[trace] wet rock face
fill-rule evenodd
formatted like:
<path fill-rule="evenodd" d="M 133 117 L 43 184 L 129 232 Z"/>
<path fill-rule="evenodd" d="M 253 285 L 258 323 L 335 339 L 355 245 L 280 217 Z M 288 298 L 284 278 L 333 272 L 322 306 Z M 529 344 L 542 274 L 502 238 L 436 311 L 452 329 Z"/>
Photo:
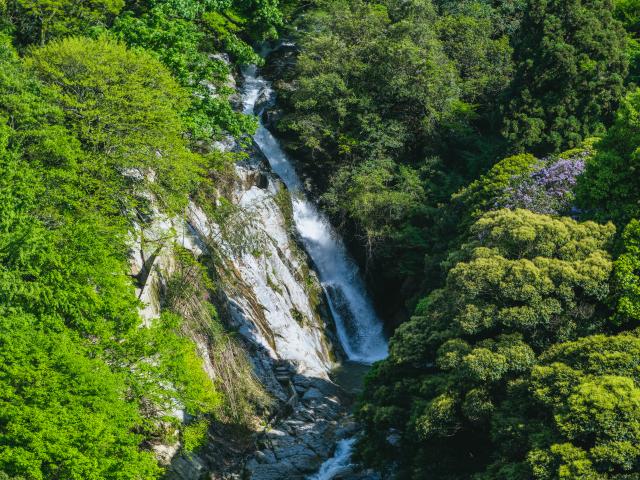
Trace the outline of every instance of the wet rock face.
<path fill-rule="evenodd" d="M 281 182 L 272 174 L 264 170 L 260 159 L 236 167 L 237 179 L 231 200 L 242 209 L 245 218 L 238 227 L 243 229 L 254 245 L 249 249 L 235 250 L 218 225 L 212 224 L 201 209 L 192 205 L 189 222 L 195 235 L 219 251 L 224 263 L 219 269 L 222 286 L 222 310 L 226 313 L 227 321 L 252 343 L 259 345 L 275 360 L 286 360 L 295 365 L 299 373 L 326 378 L 334 363 L 334 355 L 331 338 L 328 334 L 330 319 L 326 318 L 322 289 L 315 274 L 309 267 L 307 256 L 298 246 L 292 235 L 291 221 L 284 210 L 291 201 Z"/>
<path fill-rule="evenodd" d="M 266 429 L 257 439 L 258 450 L 251 456 L 245 465 L 244 477 L 255 480 L 303 479 L 316 472 L 322 463 L 331 456 L 335 443 L 340 439 L 352 435 L 358 427 L 350 420 L 348 410 L 345 406 L 348 402 L 344 392 L 332 382 L 325 379 L 297 374 L 293 368 L 282 364 L 274 366 L 278 381 L 290 395 L 280 419 L 274 422 L 272 427 Z"/>
<path fill-rule="evenodd" d="M 226 243 L 220 231 L 195 204 L 191 206 L 186 229 L 181 230 L 179 237 L 186 248 L 204 250 L 216 248 L 224 261 L 217 304 L 220 313 L 241 335 L 257 376 L 264 387 L 277 404 L 274 415 L 264 420 L 268 427 L 249 436 L 252 440 L 245 443 L 234 438 L 235 432 L 210 432 L 207 444 L 196 452 L 187 456 L 172 451 L 167 479 L 174 480 L 217 479 L 303 479 L 317 470 L 321 463 L 331 456 L 335 443 L 351 432 L 343 425 L 348 422 L 348 398 L 329 378 L 328 374 L 334 364 L 335 354 L 328 329 L 327 307 L 323 304 L 322 290 L 305 254 L 296 243 L 286 211 L 286 202 L 290 200 L 280 181 L 265 168 L 257 155 L 253 160 L 237 166 L 237 179 L 230 199 L 249 216 L 248 230 L 262 236 L 255 251 L 237 250 Z"/>
<path fill-rule="evenodd" d="M 326 318 L 321 313 L 322 291 L 315 275 L 308 267 L 306 256 L 296 244 L 282 204 L 287 198 L 279 180 L 266 170 L 258 157 L 252 162 L 237 166 L 238 179 L 233 201 L 249 212 L 253 212 L 254 224 L 250 227 L 266 235 L 258 253 L 228 251 L 229 264 L 225 270 L 232 273 L 222 293 L 227 318 L 245 338 L 258 377 L 272 397 L 278 400 L 278 407 L 266 428 L 256 434 L 253 448 L 245 458 L 241 469 L 232 471 L 213 468 L 203 478 L 232 478 L 239 473 L 243 479 L 259 480 L 304 479 L 316 472 L 322 463 L 330 458 L 338 440 L 354 435 L 357 429 L 349 414 L 350 396 L 329 379 L 328 373 L 333 366 L 334 354 Z M 173 478 L 187 479 L 197 478 L 199 465 L 220 452 L 208 444 L 200 451 L 192 466 L 195 470 L 190 473 L 177 461 L 177 471 L 183 472 Z M 197 235 L 204 237 L 213 233 L 196 211 L 190 221 Z M 348 479 L 346 470 L 342 478 Z"/>
<path fill-rule="evenodd" d="M 341 403 L 339 389 L 328 380 L 328 373 L 334 364 L 331 341 L 325 333 L 327 319 L 321 313 L 321 297 L 311 298 L 322 290 L 303 253 L 296 244 L 282 209 L 282 202 L 275 199 L 283 185 L 257 161 L 239 167 L 234 201 L 253 215 L 252 229 L 266 233 L 259 252 L 236 253 L 230 248 L 222 252 L 228 263 L 225 268 L 234 276 L 226 279 L 226 287 L 220 293 L 226 305 L 227 319 L 244 337 L 244 344 L 260 382 L 279 405 L 275 418 L 267 419 L 272 426 L 262 432 L 244 432 L 241 439 L 237 432 L 211 429 L 207 444 L 194 454 L 181 455 L 179 443 L 151 445 L 161 463 L 169 466 L 167 478 L 172 480 L 219 479 L 252 478 L 303 478 L 330 456 L 340 424 L 348 413 Z M 158 317 L 167 280 L 174 268 L 172 244 L 167 238 L 175 238 L 184 247 L 198 255 L 213 247 L 210 237 L 216 234 L 215 227 L 196 206 L 192 205 L 187 223 L 178 218 L 170 218 L 155 210 L 143 229 L 136 227 L 131 246 L 131 273 L 138 287 L 138 295 L 145 305 L 139 313 L 147 326 Z M 208 374 L 215 378 L 205 338 L 194 338 Z M 217 244 L 217 248 L 226 249 L 225 244 Z"/>
<path fill-rule="evenodd" d="M 236 166 L 237 179 L 224 195 L 246 215 L 246 220 L 226 230 L 246 229 L 248 236 L 258 239 L 254 247 L 238 249 L 225 235 L 223 226 L 217 225 L 196 205 L 191 205 L 186 219 L 166 217 L 157 212 L 148 220 L 144 238 L 139 234 L 132 246 L 132 273 L 138 285 L 138 293 L 145 306 L 140 313 L 147 325 L 159 315 L 167 277 L 173 268 L 172 249 L 161 240 L 169 236 L 194 253 L 214 252 L 223 261 L 217 266 L 220 279 L 216 305 L 222 317 L 239 332 L 257 377 L 278 406 L 273 414 L 262 420 L 267 426 L 260 431 L 239 433 L 232 428 L 215 422 L 209 432 L 207 444 L 190 455 L 180 454 L 180 444 L 152 446 L 161 462 L 169 465 L 166 480 L 237 480 L 304 479 L 316 472 L 322 463 L 331 457 L 337 441 L 355 435 L 358 429 L 349 414 L 350 396 L 328 378 L 335 363 L 338 342 L 332 337 L 332 325 L 321 287 L 305 253 L 296 242 L 287 205 L 290 199 L 282 183 L 268 169 L 258 152 L 252 152 L 251 160 Z M 193 338 L 203 359 L 207 373 L 214 378 L 215 371 L 208 356 L 207 338 Z M 360 480 L 373 478 L 346 466 L 335 479 Z M 225 138 L 206 147 L 227 151 L 238 149 L 232 138 Z"/>

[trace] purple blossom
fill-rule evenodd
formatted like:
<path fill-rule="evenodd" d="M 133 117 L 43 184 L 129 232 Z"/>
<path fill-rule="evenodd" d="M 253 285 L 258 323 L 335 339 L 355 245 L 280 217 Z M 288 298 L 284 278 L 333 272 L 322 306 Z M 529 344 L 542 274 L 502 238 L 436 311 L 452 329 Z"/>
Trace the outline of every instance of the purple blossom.
<path fill-rule="evenodd" d="M 577 181 L 577 177 L 584 171 L 585 161 L 590 153 L 586 151 L 569 158 L 548 158 L 540 161 L 539 165 L 532 173 L 512 177 L 510 184 L 503 192 L 502 196 L 496 201 L 496 208 L 524 208 L 541 214 L 565 214 L 571 211 L 574 198 L 573 189 Z"/>

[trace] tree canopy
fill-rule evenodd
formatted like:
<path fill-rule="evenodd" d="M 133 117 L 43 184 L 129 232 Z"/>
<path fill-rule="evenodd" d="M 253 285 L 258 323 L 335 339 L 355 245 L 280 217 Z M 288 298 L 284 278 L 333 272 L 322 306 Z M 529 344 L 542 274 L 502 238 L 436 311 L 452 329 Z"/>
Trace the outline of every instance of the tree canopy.
<path fill-rule="evenodd" d="M 209 251 L 199 256 L 166 241 L 173 254 L 174 272 L 166 282 L 159 317 L 143 323 L 128 256 L 132 238 L 157 213 L 179 219 L 191 201 L 200 204 L 219 223 L 232 204 L 223 197 L 233 162 L 245 152 L 219 152 L 219 142 L 232 139 L 243 151 L 258 120 L 239 111 L 237 76 L 246 64 L 266 65 L 279 101 L 263 118 L 293 156 L 309 191 L 343 234 L 392 333 L 389 357 L 373 366 L 355 412 L 365 431 L 358 442 L 356 458 L 400 479 L 469 480 L 636 479 L 640 473 L 639 321 L 640 317 L 640 185 L 638 181 L 640 44 L 640 3 L 636 0 L 317 0 L 309 3 L 292 0 L 0 0 L 0 480 L 153 480 L 165 474 L 148 447 L 155 442 L 179 442 L 187 455 L 207 439 L 211 422 L 222 418 L 236 425 L 254 423 L 256 410 L 269 402 L 240 346 L 222 324 L 212 303 L 215 284 L 203 261 L 225 261 L 226 252 Z M 207 374 L 193 338 L 205 339 L 216 375 Z M 171 412 L 184 411 L 184 421 Z"/>
<path fill-rule="evenodd" d="M 613 16 L 611 2 L 598 0 L 557 0 L 530 0 L 527 5 L 519 30 L 514 36 L 515 75 L 507 97 L 504 128 L 505 135 L 516 147 L 543 152 L 578 146 L 586 137 L 602 132 L 605 121 L 613 115 L 623 94 L 623 85 L 627 71 L 626 36 L 623 27 Z"/>
<path fill-rule="evenodd" d="M 359 415 L 367 427 L 368 436 L 363 442 L 365 459 L 378 462 L 381 450 L 402 459 L 401 474 L 411 478 L 449 478 L 483 472 L 491 453 L 490 432 L 486 427 L 504 400 L 509 384 L 528 374 L 536 363 L 536 357 L 554 344 L 601 331 L 605 322 L 598 303 L 607 298 L 612 261 L 605 249 L 615 230 L 612 224 L 580 223 L 568 218 L 554 218 L 524 210 L 498 210 L 485 213 L 470 227 L 471 241 L 449 257 L 450 268 L 444 288 L 434 291 L 420 303 L 413 318 L 399 327 L 392 338 L 389 358 L 377 367 L 368 382 Z M 386 439 L 390 428 L 401 432 L 402 440 L 396 449 L 391 449 Z"/>
<path fill-rule="evenodd" d="M 638 471 L 640 456 L 638 449 L 638 409 L 640 405 L 637 360 L 639 344 L 638 331 L 613 336 L 597 335 L 554 346 L 542 355 L 530 375 L 510 385 L 505 401 L 496 413 L 492 430 L 496 435 L 495 444 L 498 448 L 494 462 L 480 478 L 503 479 L 511 478 L 518 479 L 596 478 L 619 479 L 630 478 L 629 474 Z"/>
<path fill-rule="evenodd" d="M 579 205 L 595 218 L 612 220 L 622 227 L 633 218 L 640 218 L 640 211 L 638 210 L 639 190 L 638 180 L 635 174 L 640 159 L 637 150 L 640 145 L 638 110 L 640 103 L 640 91 L 635 90 L 626 97 L 617 113 L 615 122 L 597 146 L 598 154 L 587 162 L 585 175 L 578 184 L 577 192 Z"/>

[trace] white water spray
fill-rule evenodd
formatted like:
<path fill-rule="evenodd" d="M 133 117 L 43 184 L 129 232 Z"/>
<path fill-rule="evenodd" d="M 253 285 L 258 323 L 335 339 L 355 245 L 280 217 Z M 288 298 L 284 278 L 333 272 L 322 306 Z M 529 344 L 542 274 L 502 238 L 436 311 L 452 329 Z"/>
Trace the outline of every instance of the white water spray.
<path fill-rule="evenodd" d="M 377 316 L 369 298 L 355 262 L 350 257 L 341 239 L 324 214 L 318 210 L 314 204 L 305 197 L 301 182 L 290 160 L 280 146 L 278 142 L 260 120 L 254 139 L 269 162 L 274 172 L 280 176 L 291 194 L 293 206 L 294 222 L 306 250 L 315 264 L 322 285 L 326 293 L 335 322 L 340 342 L 349 359 L 357 362 L 368 363 L 383 359 L 387 356 L 388 348 L 383 332 L 382 323 Z M 261 114 L 256 109 L 256 102 L 272 99 L 273 93 L 270 83 L 258 75 L 256 67 L 252 66 L 244 70 L 245 87 L 243 93 L 243 104 L 244 114 Z"/>
<path fill-rule="evenodd" d="M 315 475 L 308 477 L 308 480 L 331 480 L 346 467 L 348 467 L 351 463 L 351 457 L 353 446 L 355 442 L 355 438 L 348 438 L 338 442 L 334 456 L 323 463 L 318 471 Z"/>

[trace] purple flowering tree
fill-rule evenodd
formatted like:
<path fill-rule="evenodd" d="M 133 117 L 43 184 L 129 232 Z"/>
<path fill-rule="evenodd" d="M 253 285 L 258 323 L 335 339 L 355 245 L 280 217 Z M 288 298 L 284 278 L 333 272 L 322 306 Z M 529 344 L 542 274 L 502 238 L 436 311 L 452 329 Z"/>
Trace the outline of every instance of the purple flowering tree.
<path fill-rule="evenodd" d="M 584 172 L 586 158 L 590 155 L 590 151 L 584 151 L 568 158 L 560 158 L 552 157 L 541 160 L 538 167 L 532 173 L 513 177 L 510 183 L 496 203 L 496 207 L 513 209 L 518 208 L 524 208 L 540 214 L 566 214 L 571 211 L 574 198 L 573 190 L 578 176 Z"/>

